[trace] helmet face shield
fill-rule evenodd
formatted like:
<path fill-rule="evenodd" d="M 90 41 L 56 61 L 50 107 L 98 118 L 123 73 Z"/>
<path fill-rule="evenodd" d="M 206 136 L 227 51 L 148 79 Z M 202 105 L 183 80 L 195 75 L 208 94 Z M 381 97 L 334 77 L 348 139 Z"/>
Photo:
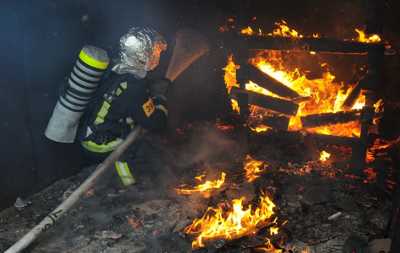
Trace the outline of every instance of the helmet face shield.
<path fill-rule="evenodd" d="M 167 44 L 160 34 L 151 28 L 139 28 L 135 27 L 130 29 L 128 33 L 122 36 L 120 40 L 120 58 L 118 64 L 112 69 L 116 72 L 120 74 L 130 73 L 139 78 L 144 78 L 149 70 L 150 71 L 157 67 L 159 62 L 161 52 L 167 49 Z"/>

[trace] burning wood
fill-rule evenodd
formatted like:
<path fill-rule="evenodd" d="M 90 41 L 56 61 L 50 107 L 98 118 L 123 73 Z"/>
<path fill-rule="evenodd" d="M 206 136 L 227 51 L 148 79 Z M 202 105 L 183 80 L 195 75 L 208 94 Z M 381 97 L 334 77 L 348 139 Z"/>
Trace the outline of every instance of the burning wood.
<path fill-rule="evenodd" d="M 349 40 L 339 40 L 323 38 L 317 33 L 312 34 L 312 36 L 305 36 L 289 26 L 285 20 L 275 23 L 276 27 L 273 32 L 265 33 L 260 29 L 256 32 L 250 27 L 241 30 L 240 32 L 242 40 L 244 36 L 246 42 L 242 46 L 246 46 L 250 49 L 261 49 L 284 50 L 295 50 L 297 49 L 309 51 L 313 54 L 317 52 L 344 53 L 366 53 L 372 50 L 384 50 L 384 44 L 378 44 L 382 41 L 379 35 L 373 34 L 368 35 L 360 29 L 356 28 L 357 38 Z"/>
<path fill-rule="evenodd" d="M 301 96 L 295 91 L 286 86 L 277 80 L 264 73 L 250 65 L 245 65 L 244 68 L 243 72 L 249 75 L 245 78 L 254 82 L 260 86 L 270 91 L 275 94 L 279 95 L 280 97 L 291 98 L 296 98 Z"/>
<path fill-rule="evenodd" d="M 230 93 L 234 96 L 232 97 L 236 97 L 241 93 L 246 93 L 248 96 L 248 103 L 252 105 L 256 105 L 262 107 L 281 113 L 289 115 L 296 115 L 298 109 L 298 105 L 290 101 L 270 96 L 263 95 L 256 92 L 251 91 L 247 90 L 242 90 L 239 88 L 233 87 Z"/>
<path fill-rule="evenodd" d="M 342 106 L 348 95 L 353 89 L 347 88 L 342 84 L 334 81 L 336 76 L 326 70 L 321 78 L 313 79 L 308 79 L 298 68 L 291 71 L 285 68 L 281 52 L 271 51 L 264 51 L 259 53 L 254 57 L 250 59 L 250 63 L 255 66 L 264 73 L 297 93 L 302 97 L 307 97 L 307 100 L 295 100 L 298 105 L 297 115 L 290 118 L 288 130 L 292 131 L 305 130 L 309 132 L 351 137 L 360 135 L 360 123 L 356 120 L 342 125 L 336 124 L 308 129 L 307 126 L 303 126 L 301 118 L 310 115 L 343 112 Z M 235 64 L 231 55 L 225 68 L 225 81 L 227 89 L 230 94 L 238 92 L 234 87 L 240 87 L 236 80 L 236 71 L 240 66 Z M 259 119 L 267 118 L 270 114 L 265 111 L 261 103 L 261 107 L 254 106 L 250 106 L 250 113 L 249 122 L 254 129 L 257 124 L 272 126 L 266 122 Z M 245 85 L 247 91 L 251 91 L 268 96 L 280 98 L 281 97 L 251 81 Z M 365 96 L 362 94 L 357 94 L 354 104 L 350 109 L 355 110 L 362 109 L 365 103 Z M 237 103 L 232 103 L 232 108 L 238 112 L 239 111 Z M 345 122 L 348 120 L 342 120 L 340 116 L 337 122 Z M 289 113 L 287 109 L 294 108 L 292 104 L 292 107 L 286 107 L 285 113 Z M 279 108 L 281 113 L 283 108 Z M 287 106 L 286 100 L 284 105 Z"/>
<path fill-rule="evenodd" d="M 309 115 L 301 117 L 301 119 L 303 127 L 308 128 L 316 127 L 320 126 L 336 124 L 340 123 L 344 123 L 357 120 L 360 118 L 360 114 L 361 112 L 357 110 L 352 110 L 354 111 L 330 113 L 317 114 Z"/>
<path fill-rule="evenodd" d="M 247 235 L 254 234 L 260 229 L 268 224 L 270 219 L 274 214 L 275 205 L 271 199 L 264 194 L 260 195 L 258 207 L 254 207 L 250 204 L 246 206 L 243 204 L 245 200 L 244 197 L 232 200 L 230 204 L 222 203 L 215 208 L 209 207 L 201 218 L 194 220 L 191 225 L 187 226 L 183 231 L 187 234 L 194 235 L 195 238 L 192 242 L 192 248 L 196 249 L 199 248 L 204 247 L 206 242 L 215 240 L 224 239 L 230 240 L 239 238 Z"/>
<path fill-rule="evenodd" d="M 356 28 L 355 31 L 356 31 L 358 35 L 358 39 L 357 37 L 356 41 L 364 43 L 378 43 L 382 41 L 379 35 L 377 34 L 372 34 L 368 35 L 363 31 L 359 29 Z"/>
<path fill-rule="evenodd" d="M 205 175 L 196 176 L 195 178 L 199 183 L 199 184 L 193 187 L 189 187 L 186 185 L 182 185 L 178 188 L 175 189 L 178 194 L 185 195 L 190 195 L 195 193 L 199 193 L 203 196 L 205 197 L 209 197 L 211 191 L 221 188 L 225 181 L 226 173 L 222 172 L 220 178 L 215 180 L 208 180 L 204 182 L 201 182 L 205 179 Z"/>
<path fill-rule="evenodd" d="M 259 177 L 261 173 L 265 172 L 265 165 L 263 161 L 256 160 L 254 159 L 249 155 L 247 155 L 245 159 L 244 164 L 245 175 L 247 182 L 252 182 Z"/>
<path fill-rule="evenodd" d="M 384 51 L 384 44 L 378 43 L 365 43 L 353 41 L 345 41 L 327 38 L 301 38 L 281 37 L 249 36 L 245 35 L 229 34 L 225 40 L 226 46 L 234 48 L 241 48 L 263 50 L 294 50 L 314 52 L 318 52 L 342 54 L 365 54 L 371 51 Z"/>

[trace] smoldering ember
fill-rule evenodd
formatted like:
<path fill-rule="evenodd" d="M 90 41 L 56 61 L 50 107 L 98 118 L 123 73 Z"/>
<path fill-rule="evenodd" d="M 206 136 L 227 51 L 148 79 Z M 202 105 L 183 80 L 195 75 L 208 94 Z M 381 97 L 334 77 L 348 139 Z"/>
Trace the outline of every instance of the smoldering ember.
<path fill-rule="evenodd" d="M 172 253 L 176 252 L 249 253 L 395 253 L 400 252 L 400 129 L 399 55 L 400 37 L 398 27 L 400 4 L 393 0 L 321 1 L 196 1 L 83 1 L 45 1 L 41 4 L 8 2 L 4 4 L 4 24 L 10 22 L 15 25 L 6 27 L 4 69 L 13 69 L 4 78 L 3 90 L 7 114 L 2 125 L 4 152 L 1 165 L 4 169 L 0 193 L 0 250 L 7 253 L 104 252 Z M 18 100 L 10 95 L 12 89 L 18 89 Z M 14 56 L 22 62 L 14 64 Z"/>

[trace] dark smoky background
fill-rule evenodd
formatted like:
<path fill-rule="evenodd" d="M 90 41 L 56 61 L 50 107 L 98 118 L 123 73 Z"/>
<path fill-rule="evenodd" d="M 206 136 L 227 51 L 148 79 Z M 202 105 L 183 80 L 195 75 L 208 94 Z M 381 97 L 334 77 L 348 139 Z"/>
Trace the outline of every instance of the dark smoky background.
<path fill-rule="evenodd" d="M 1 31 L 0 56 L 1 80 L 0 133 L 2 142 L 0 166 L 3 174 L 0 181 L 0 207 L 10 205 L 16 196 L 30 194 L 61 178 L 74 174 L 82 167 L 83 161 L 77 145 L 67 145 L 54 143 L 46 139 L 43 134 L 56 101 L 62 80 L 69 74 L 79 51 L 86 44 L 92 44 L 106 49 L 115 56 L 118 38 L 132 26 L 152 26 L 165 36 L 169 44 L 168 50 L 162 57 L 160 67 L 150 77 L 160 77 L 164 75 L 172 52 L 175 32 L 181 28 L 189 27 L 198 30 L 208 38 L 211 48 L 210 52 L 195 63 L 175 81 L 169 95 L 170 118 L 168 131 L 172 132 L 190 122 L 211 121 L 226 114 L 228 108 L 223 81 L 223 68 L 231 49 L 221 47 L 218 28 L 226 23 L 228 18 L 234 18 L 238 28 L 250 25 L 263 28 L 266 32 L 272 30 L 275 22 L 282 19 L 303 34 L 319 33 L 325 36 L 340 38 L 351 38 L 355 36 L 354 28 L 365 26 L 367 17 L 366 5 L 369 0 L 348 1 L 344 0 L 330 1 L 307 0 L 301 1 L 255 1 L 223 0 L 213 1 L 195 0 L 175 1 L 149 0 L 145 1 L 121 0 L 58 0 L 20 1 L 3 0 L 0 5 L 0 21 Z M 384 24 L 383 37 L 390 42 L 394 49 L 400 49 L 399 19 L 400 3 L 394 0 L 382 1 L 382 13 L 380 17 Z M 386 82 L 380 86 L 380 93 L 392 103 L 397 102 L 399 93 L 397 72 L 399 68 L 399 55 L 385 58 Z M 363 59 L 358 60 L 345 56 L 330 56 L 323 59 L 330 63 L 339 80 L 351 79 L 351 70 L 358 64 L 362 64 Z M 388 130 L 398 127 L 398 122 L 390 117 L 387 121 Z"/>

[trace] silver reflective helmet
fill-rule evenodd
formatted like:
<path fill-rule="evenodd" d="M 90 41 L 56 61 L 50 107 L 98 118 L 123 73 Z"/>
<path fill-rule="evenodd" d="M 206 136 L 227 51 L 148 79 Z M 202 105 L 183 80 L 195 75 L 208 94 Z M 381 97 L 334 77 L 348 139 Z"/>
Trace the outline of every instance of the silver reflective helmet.
<path fill-rule="evenodd" d="M 161 52 L 167 49 L 167 44 L 163 37 L 155 30 L 147 27 L 143 28 L 134 27 L 129 30 L 127 34 L 123 35 L 120 39 L 120 50 L 119 54 L 120 58 L 117 64 L 113 67 L 113 71 L 119 74 L 124 74 L 129 73 L 134 75 L 138 78 L 143 78 L 146 76 L 147 72 L 152 70 L 158 66 Z"/>

